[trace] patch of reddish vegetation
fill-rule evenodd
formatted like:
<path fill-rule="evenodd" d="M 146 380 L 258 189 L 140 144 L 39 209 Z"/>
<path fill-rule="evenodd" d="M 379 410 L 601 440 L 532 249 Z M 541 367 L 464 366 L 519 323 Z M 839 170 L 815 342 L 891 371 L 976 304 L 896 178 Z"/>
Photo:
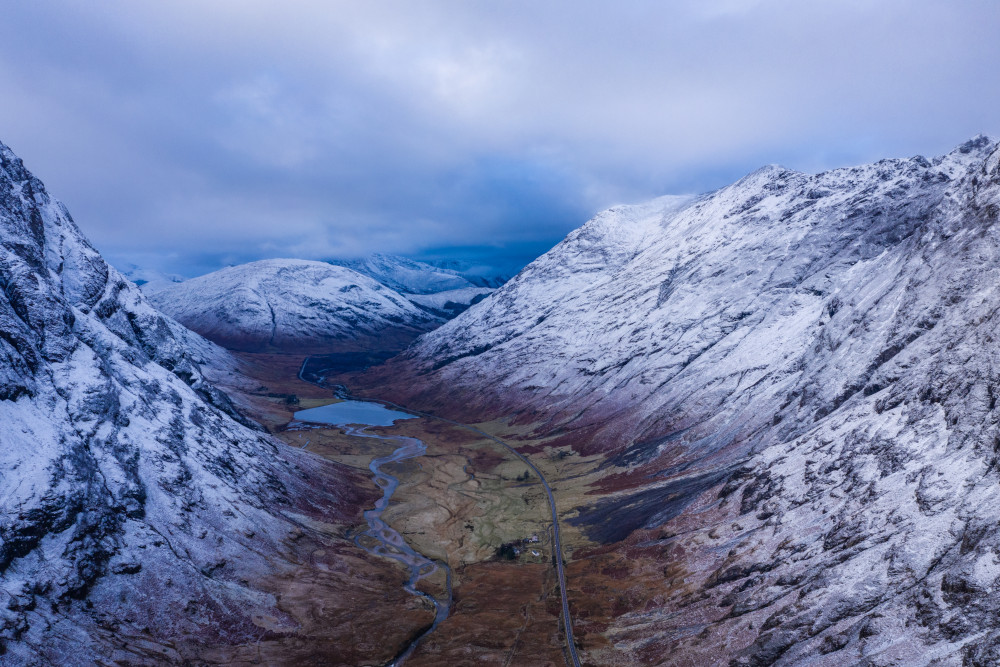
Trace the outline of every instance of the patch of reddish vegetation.
<path fill-rule="evenodd" d="M 562 667 L 564 663 L 558 619 L 560 610 L 559 596 L 553 591 L 554 580 L 550 568 L 544 565 L 483 562 L 457 569 L 452 613 L 425 642 L 421 644 L 407 663 L 416 666 L 471 664 L 549 665 Z"/>
<path fill-rule="evenodd" d="M 363 471 L 289 448 L 283 452 L 283 456 L 293 461 L 300 471 L 300 475 L 285 481 L 290 510 L 318 521 L 329 523 L 352 524 L 362 520 L 363 511 L 373 506 L 383 493 L 371 482 L 370 476 Z"/>

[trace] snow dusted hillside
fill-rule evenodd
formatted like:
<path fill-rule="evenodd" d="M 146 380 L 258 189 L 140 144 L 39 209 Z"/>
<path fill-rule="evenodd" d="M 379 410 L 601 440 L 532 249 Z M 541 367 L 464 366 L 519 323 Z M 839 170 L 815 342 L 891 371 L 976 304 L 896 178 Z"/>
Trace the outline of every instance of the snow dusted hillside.
<path fill-rule="evenodd" d="M 416 305 L 441 321 L 449 320 L 482 300 L 507 279 L 502 276 L 491 274 L 487 277 L 476 272 L 484 267 L 477 267 L 456 261 L 446 262 L 447 267 L 392 255 L 374 254 L 364 259 L 335 261 L 331 263 L 351 268 L 374 279 L 396 291 Z"/>
<path fill-rule="evenodd" d="M 283 541 L 295 525 L 278 510 L 328 517 L 335 512 L 344 482 L 336 468 L 283 447 L 234 412 L 227 398 L 206 381 L 201 366 L 207 362 L 220 369 L 235 363 L 227 352 L 203 340 L 151 308 L 137 287 L 108 265 L 82 236 L 67 212 L 7 147 L 0 144 L 0 662 L 7 664 L 148 664 L 183 661 L 191 645 L 257 643 L 262 635 L 253 618 L 273 618 L 278 632 L 284 622 L 273 597 L 254 588 L 253 582 L 282 570 Z"/>
<path fill-rule="evenodd" d="M 628 539 L 628 564 L 664 574 L 654 584 L 623 581 L 624 596 L 649 602 L 622 610 L 607 633 L 617 649 L 656 664 L 792 665 L 995 664 L 1000 660 L 1000 474 L 998 470 L 1000 361 L 1000 148 L 981 136 L 940 158 L 897 159 L 809 176 L 771 165 L 711 194 L 615 208 L 598 215 L 481 304 L 426 336 L 380 377 L 399 377 L 395 393 L 404 401 L 488 414 L 519 412 L 579 451 L 604 451 L 621 473 L 617 491 L 602 490 L 572 521 L 598 542 Z"/>
<path fill-rule="evenodd" d="M 712 449 L 749 437 L 773 421 L 815 419 L 878 379 L 876 371 L 941 317 L 951 295 L 947 284 L 926 281 L 927 242 L 940 254 L 954 245 L 952 226 L 970 224 L 971 181 L 994 145 L 983 138 L 939 159 L 888 160 L 872 165 L 809 176 L 773 166 L 762 168 L 729 187 L 698 198 L 667 197 L 639 206 L 623 206 L 601 213 L 523 271 L 480 307 L 425 336 L 409 356 L 418 368 L 450 382 L 477 387 L 484 379 L 516 404 L 542 405 L 548 414 L 571 416 L 584 407 L 601 422 L 621 412 L 642 416 L 630 434 L 669 432 L 708 420 L 712 433 L 722 424 L 742 423 L 739 432 L 703 445 Z M 952 281 L 951 291 L 959 292 L 964 283 Z M 787 401 L 804 393 L 807 401 Z"/>
<path fill-rule="evenodd" d="M 436 326 L 440 320 L 416 306 L 401 295 L 370 278 L 347 268 L 314 261 L 282 259 L 259 261 L 227 268 L 154 291 L 148 296 L 156 307 L 199 334 L 229 348 L 248 351 L 303 350 L 324 351 L 365 349 L 400 349 L 421 332 Z"/>
<path fill-rule="evenodd" d="M 386 286 L 401 293 L 412 294 L 432 294 L 446 291 L 479 286 L 474 283 L 457 271 L 434 266 L 430 264 L 392 255 L 374 254 L 365 258 L 356 260 L 336 260 L 334 264 L 346 267 L 372 278 Z"/>
<path fill-rule="evenodd" d="M 468 308 L 483 300 L 496 290 L 486 287 L 466 287 L 461 289 L 448 290 L 431 294 L 409 294 L 405 295 L 411 302 L 444 320 L 451 319 Z"/>

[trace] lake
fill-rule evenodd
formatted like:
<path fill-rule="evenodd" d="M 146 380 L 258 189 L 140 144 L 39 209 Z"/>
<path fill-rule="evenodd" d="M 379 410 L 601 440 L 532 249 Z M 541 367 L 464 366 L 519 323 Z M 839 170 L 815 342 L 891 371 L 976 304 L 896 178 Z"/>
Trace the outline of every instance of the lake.
<path fill-rule="evenodd" d="M 375 426 L 392 426 L 396 420 L 416 418 L 412 415 L 398 411 L 389 409 L 378 403 L 355 401 L 340 402 L 296 412 L 294 418 L 301 421 L 337 425 L 357 424 Z"/>

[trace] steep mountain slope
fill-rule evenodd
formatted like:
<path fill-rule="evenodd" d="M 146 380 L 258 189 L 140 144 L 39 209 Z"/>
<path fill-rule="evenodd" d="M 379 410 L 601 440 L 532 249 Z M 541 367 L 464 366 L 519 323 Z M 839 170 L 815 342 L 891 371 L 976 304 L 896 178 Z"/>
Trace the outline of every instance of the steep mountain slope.
<path fill-rule="evenodd" d="M 934 162 L 915 157 L 811 176 L 769 166 L 716 193 L 696 198 L 664 198 L 645 205 L 610 209 L 579 229 L 475 309 L 422 338 L 407 358 L 419 372 L 464 386 L 497 385 L 500 397 L 515 406 L 534 406 L 565 421 L 586 407 L 589 416 L 574 419 L 574 425 L 627 413 L 633 436 L 692 427 L 707 419 L 713 424 L 744 422 L 742 439 L 772 422 L 812 420 L 868 385 L 878 367 L 940 317 L 940 302 L 952 298 L 939 283 L 926 284 L 924 261 L 913 244 L 928 233 L 951 238 L 955 232 L 937 228 L 965 224 L 980 212 L 964 210 L 974 174 L 994 145 L 982 139 Z M 916 301 L 914 308 L 898 309 L 900 301 Z M 885 312 L 870 312 L 872 299 Z M 788 394 L 806 397 L 787 404 Z M 918 301 L 913 285 L 924 285 Z"/>
<path fill-rule="evenodd" d="M 6 146 L 0 144 L 0 653 L 3 664 L 156 664 L 192 658 L 191 646 L 259 643 L 265 630 L 253 619 L 269 618 L 271 636 L 295 629 L 289 617 L 276 609 L 276 598 L 258 588 L 261 579 L 289 569 L 285 540 L 296 527 L 294 516 L 330 520 L 340 515 L 343 495 L 362 481 L 342 469 L 285 448 L 235 412 L 226 396 L 204 379 L 203 363 L 223 372 L 236 362 L 225 352 L 153 310 L 136 287 L 108 265 L 82 236 L 67 212 Z"/>
<path fill-rule="evenodd" d="M 994 664 L 1000 657 L 1000 625 L 993 614 L 1000 588 L 1000 475 L 997 471 L 1000 295 L 1000 150 L 995 142 L 980 136 L 941 158 L 893 160 L 811 176 L 768 166 L 713 194 L 606 210 L 485 301 L 429 335 L 375 378 L 397 380 L 391 395 L 469 418 L 515 414 L 581 452 L 605 452 L 606 479 L 593 483 L 593 502 L 571 520 L 596 542 L 608 542 L 592 559 L 615 553 L 633 577 L 604 634 L 636 661 L 658 664 L 809 665 Z"/>
<path fill-rule="evenodd" d="M 418 334 L 437 325 L 441 320 L 419 308 L 391 289 L 350 269 L 314 261 L 282 259 L 259 261 L 227 268 L 154 291 L 148 296 L 155 306 L 194 331 L 217 343 L 233 349 L 249 351 L 334 351 L 368 349 L 401 349 Z"/>
<path fill-rule="evenodd" d="M 402 293 L 413 294 L 431 294 L 444 291 L 479 286 L 455 270 L 437 267 L 430 264 L 398 256 L 382 254 L 374 254 L 365 258 L 354 260 L 333 260 L 333 264 L 346 267 L 368 276 L 392 289 Z"/>

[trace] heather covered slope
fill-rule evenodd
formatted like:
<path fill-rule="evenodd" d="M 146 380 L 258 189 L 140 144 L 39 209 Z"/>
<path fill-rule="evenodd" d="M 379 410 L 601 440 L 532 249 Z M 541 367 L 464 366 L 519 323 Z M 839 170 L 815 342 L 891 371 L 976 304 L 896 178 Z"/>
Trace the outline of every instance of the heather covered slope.
<path fill-rule="evenodd" d="M 228 268 L 153 291 L 148 296 L 156 307 L 191 329 L 223 346 L 242 351 L 350 351 L 372 349 L 401 349 L 420 333 L 439 324 L 438 318 L 424 311 L 393 290 L 348 268 L 307 260 L 282 259 L 258 261 Z"/>
<path fill-rule="evenodd" d="M 334 521 L 347 509 L 341 500 L 359 480 L 342 469 L 286 448 L 234 412 L 228 399 L 205 379 L 202 364 L 231 372 L 234 361 L 227 352 L 203 340 L 154 310 L 136 287 L 108 265 L 84 239 L 66 211 L 8 148 L 0 144 L 0 598 L 0 661 L 11 664 L 94 664 L 98 661 L 143 664 L 196 658 L 197 647 L 259 643 L 265 631 L 253 619 L 269 618 L 271 637 L 296 630 L 294 620 L 276 609 L 276 598 L 259 588 L 261 580 L 289 570 L 287 537 L 298 529 L 295 517 Z"/>
<path fill-rule="evenodd" d="M 593 483 L 593 503 L 580 507 L 571 521 L 604 547 L 591 558 L 617 553 L 630 572 L 605 632 L 621 655 L 652 664 L 993 664 L 1000 656 L 1000 625 L 995 618 L 1000 582 L 1000 477 L 997 472 L 1000 294 L 1000 151 L 994 141 L 980 136 L 941 158 L 892 160 L 812 176 L 770 166 L 708 196 L 613 209 L 596 217 L 478 306 L 424 338 L 378 377 L 383 381 L 397 377 L 396 397 L 462 415 L 517 414 L 581 451 L 605 451 L 609 477 Z"/>

